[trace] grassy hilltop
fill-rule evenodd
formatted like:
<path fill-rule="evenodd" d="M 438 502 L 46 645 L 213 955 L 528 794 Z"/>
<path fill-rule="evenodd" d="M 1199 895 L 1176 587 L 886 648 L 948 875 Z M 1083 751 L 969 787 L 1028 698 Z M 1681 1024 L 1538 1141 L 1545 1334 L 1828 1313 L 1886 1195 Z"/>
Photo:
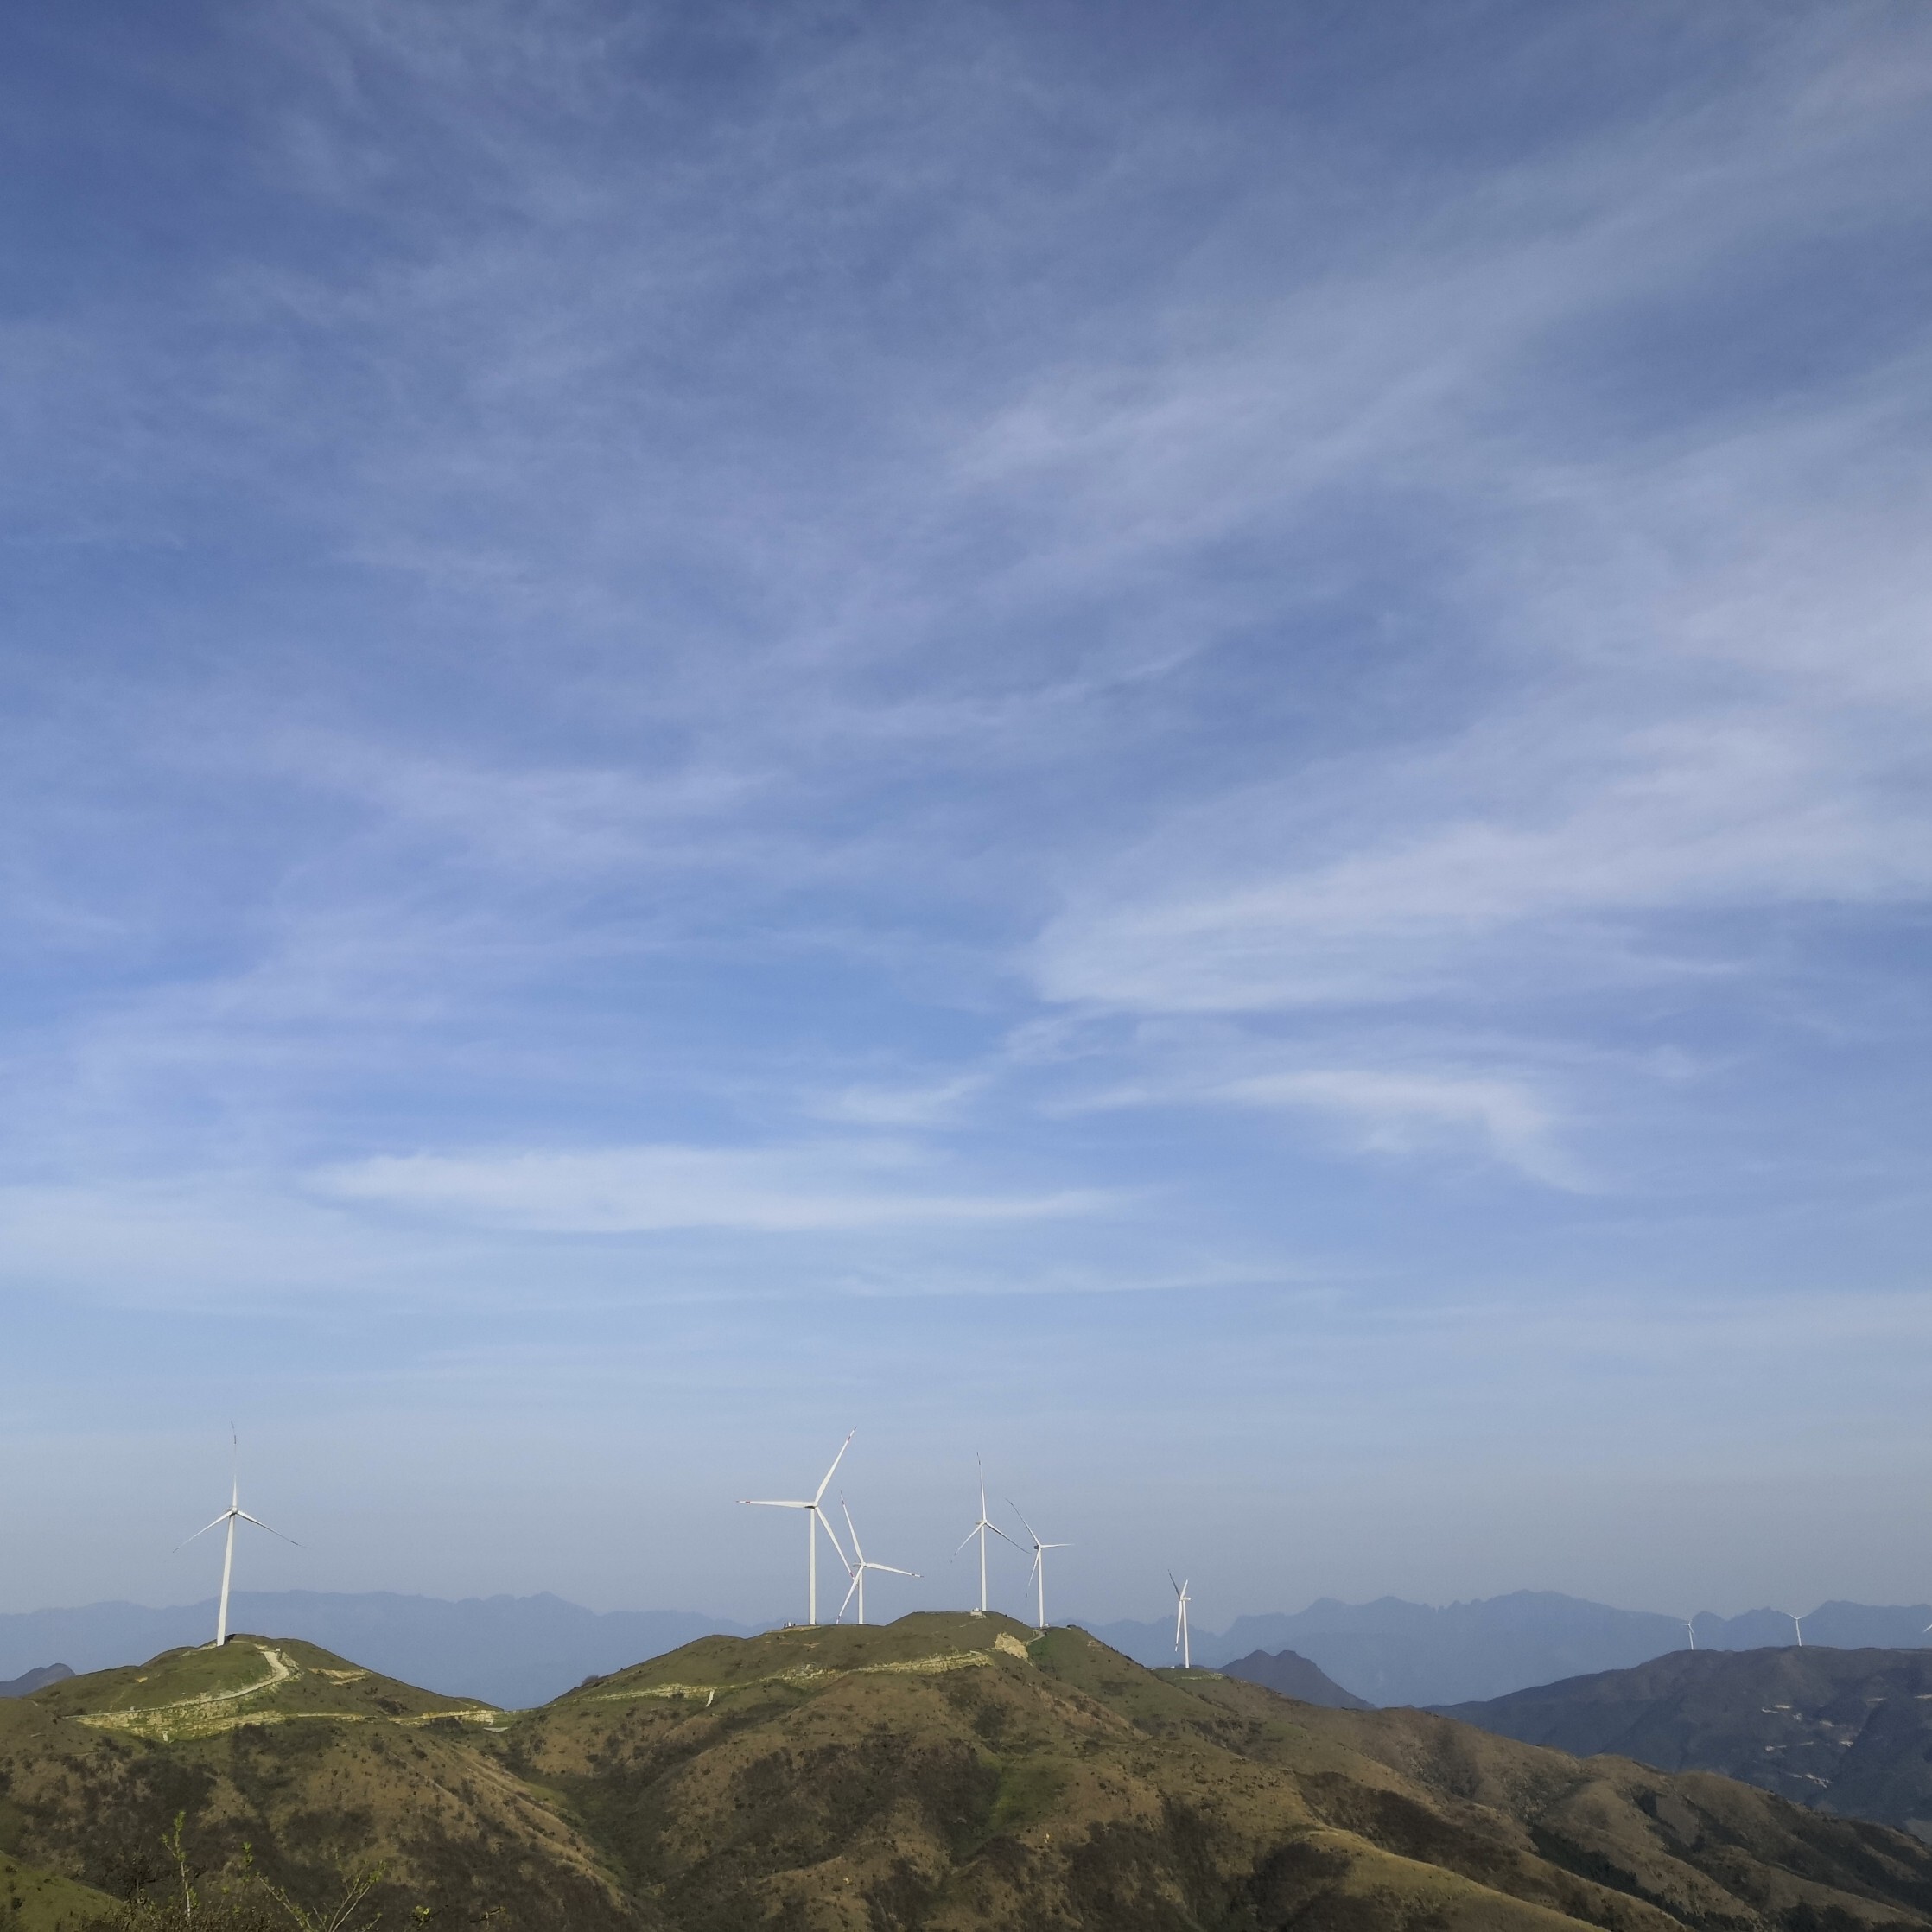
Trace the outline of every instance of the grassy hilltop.
<path fill-rule="evenodd" d="M 859 1932 L 1002 1927 L 1105 1932 L 1521 1932 L 1582 1924 L 1637 1932 L 1678 1927 L 1820 1932 L 1932 1926 L 1932 1850 L 1887 1828 L 1821 1817 L 1719 1776 L 1662 1775 L 1617 1759 L 1579 1761 L 1416 1712 L 1323 1710 L 1211 1672 L 1147 1671 L 1077 1630 L 1035 1633 L 1000 1617 L 916 1615 L 890 1625 L 706 1638 L 519 1714 L 429 1695 L 302 1644 L 251 1638 L 60 1684 L 0 1709 L 0 1848 L 47 1872 L 118 1893 L 152 1871 L 161 1834 L 181 1811 L 199 1862 L 232 1865 L 248 1840 L 262 1872 L 300 1898 L 331 1895 L 343 1864 L 386 1865 L 379 1902 L 397 1925 L 419 1903 L 454 1924 L 500 1906 L 500 1928 Z"/>

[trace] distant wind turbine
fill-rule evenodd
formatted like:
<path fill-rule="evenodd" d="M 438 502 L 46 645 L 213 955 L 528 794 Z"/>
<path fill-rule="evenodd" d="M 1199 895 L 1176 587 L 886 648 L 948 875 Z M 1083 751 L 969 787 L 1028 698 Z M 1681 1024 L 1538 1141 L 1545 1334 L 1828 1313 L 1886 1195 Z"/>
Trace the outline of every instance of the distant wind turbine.
<path fill-rule="evenodd" d="M 1804 1647 L 1802 1631 L 1802 1621 L 1795 1613 L 1783 1613 L 1789 1616 L 1795 1629 L 1797 1647 Z"/>
<path fill-rule="evenodd" d="M 788 1508 L 808 1512 L 808 1624 L 817 1625 L 817 1535 L 821 1528 L 833 1543 L 843 1566 L 850 1569 L 835 1532 L 821 1508 L 822 1499 L 842 1457 L 856 1433 L 855 1428 L 848 1433 L 811 1500 L 739 1499 L 746 1506 Z"/>
<path fill-rule="evenodd" d="M 1182 1655 L 1184 1668 L 1191 1668 L 1191 1655 L 1188 1611 L 1191 1600 L 1188 1582 L 1177 1582 L 1169 1572 L 1170 1579 L 1177 1596 L 1177 1618 L 1174 1646 Z"/>
<path fill-rule="evenodd" d="M 977 1537 L 979 1543 L 980 1597 L 979 1611 L 983 1615 L 988 1608 L 986 1537 L 988 1533 L 1001 1537 L 1017 1548 L 1018 1544 L 988 1516 L 982 1462 L 980 1467 L 980 1482 L 982 1505 L 978 1520 L 956 1551 L 956 1556 Z"/>
<path fill-rule="evenodd" d="M 836 1620 L 842 1620 L 846 1607 L 851 1605 L 855 1592 L 857 1598 L 857 1621 L 861 1626 L 866 1623 L 864 1582 L 866 1572 L 872 1571 L 916 1578 L 919 1573 L 871 1561 L 865 1558 L 848 1507 L 842 1494 L 841 1503 L 851 1540 L 855 1560 L 847 1561 L 852 1581 Z"/>
<path fill-rule="evenodd" d="M 1689 1648 L 1694 1653 L 1696 1649 L 1694 1623 L 1692 1619 L 1686 1619 L 1686 1627 L 1689 1636 Z"/>
<path fill-rule="evenodd" d="M 1008 1501 L 1026 1528 L 1033 1548 L 1033 1578 L 1038 1586 L 1038 1619 L 1036 1627 L 1043 1632 L 1047 1628 L 1044 1596 L 1044 1554 L 1047 1549 L 1071 1547 L 1067 1542 L 1043 1542 L 1009 1497 Z"/>
<path fill-rule="evenodd" d="M 226 1524 L 226 1548 L 218 1616 L 218 1627 L 213 1647 L 224 1647 L 226 1640 L 236 1522 L 245 1521 L 298 1547 L 303 1547 L 238 1508 L 238 1435 L 232 1427 L 232 1446 L 233 1460 L 231 1507 L 176 1548 L 181 1549 L 210 1530 Z"/>

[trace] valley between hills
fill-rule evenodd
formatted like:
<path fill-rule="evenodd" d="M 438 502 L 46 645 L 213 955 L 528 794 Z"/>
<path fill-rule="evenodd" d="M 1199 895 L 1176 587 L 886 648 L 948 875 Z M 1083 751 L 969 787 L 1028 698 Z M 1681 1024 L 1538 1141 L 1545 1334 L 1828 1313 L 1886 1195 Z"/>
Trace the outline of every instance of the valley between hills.
<path fill-rule="evenodd" d="M 750 1638 L 709 1636 L 520 1713 L 416 1690 L 303 1643 L 252 1637 L 58 1682 L 0 1705 L 0 1925 L 27 1932 L 79 1932 L 130 1896 L 164 1899 L 179 1878 L 161 1848 L 174 1823 L 203 1899 L 271 1884 L 318 1925 L 350 1872 L 382 1869 L 355 1920 L 589 1932 L 887 1932 L 1009 1927 L 1066 1932 L 1522 1932 L 1587 1925 L 1623 1932 L 1827 1932 L 1932 1927 L 1932 1851 L 1905 1832 L 1812 1811 L 1725 1776 L 1573 1757 L 1419 1711 L 1319 1708 L 1214 1671 L 1147 1670 L 1074 1628 L 1036 1633 L 1002 1617 L 922 1613 L 885 1626 L 792 1629 Z"/>

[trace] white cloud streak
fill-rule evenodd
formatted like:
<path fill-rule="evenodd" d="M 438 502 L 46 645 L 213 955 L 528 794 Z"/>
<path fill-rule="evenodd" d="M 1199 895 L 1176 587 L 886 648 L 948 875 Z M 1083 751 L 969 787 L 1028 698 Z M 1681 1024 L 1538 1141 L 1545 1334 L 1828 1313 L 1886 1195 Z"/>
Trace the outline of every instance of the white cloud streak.
<path fill-rule="evenodd" d="M 719 1229 L 798 1234 L 875 1228 L 1021 1222 L 1092 1213 L 1107 1201 L 1097 1192 L 992 1193 L 935 1189 L 925 1176 L 880 1150 L 828 1147 L 777 1149 L 711 1148 L 661 1145 L 569 1152 L 525 1151 L 480 1154 L 385 1156 L 333 1168 L 313 1177 L 317 1190 L 335 1199 L 381 1205 L 478 1226 L 577 1234 L 630 1234 L 684 1229 Z"/>

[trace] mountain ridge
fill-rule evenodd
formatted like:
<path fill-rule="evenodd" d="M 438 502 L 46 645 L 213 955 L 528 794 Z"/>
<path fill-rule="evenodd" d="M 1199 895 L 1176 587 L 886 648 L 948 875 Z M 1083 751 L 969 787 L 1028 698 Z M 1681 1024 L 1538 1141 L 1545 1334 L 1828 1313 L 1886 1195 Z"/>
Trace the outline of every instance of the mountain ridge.
<path fill-rule="evenodd" d="M 465 1704 L 389 1679 L 297 1639 L 246 1636 L 68 1681 L 0 1706 L 0 1778 L 15 1856 L 57 1882 L 142 1896 L 156 1884 L 158 1838 L 180 1814 L 188 1855 L 213 1888 L 270 1880 L 319 1914 L 347 1868 L 384 1867 L 371 1912 L 607 1932 L 967 1932 L 967 1928 L 1054 1926 L 1066 1932 L 1668 1932 L 1688 1926 L 1772 1932 L 1932 1929 L 1932 1848 L 1881 1826 L 1821 1816 L 1728 1779 L 1572 1758 L 1421 1712 L 1321 1709 L 1208 1669 L 1150 1671 L 1071 1627 L 1039 1633 L 1001 1616 L 924 1612 L 885 1626 L 791 1628 L 750 1638 L 708 1636 L 521 1713 Z"/>
<path fill-rule="evenodd" d="M 1295 1700 L 1331 1708 L 1367 1709 L 1374 1707 L 1333 1682 L 1309 1660 L 1291 1650 L 1272 1654 L 1258 1650 L 1225 1664 L 1223 1674 L 1256 1684 Z"/>
<path fill-rule="evenodd" d="M 1294 1650 L 1344 1690 L 1372 1704 L 1433 1707 L 1482 1700 L 1594 1671 L 1633 1666 L 1688 1642 L 1682 1621 L 1548 1592 L 1522 1592 L 1436 1608 L 1387 1597 L 1362 1605 L 1321 1598 L 1300 1612 L 1243 1615 L 1221 1633 L 1195 1631 L 1195 1659 L 1217 1668 L 1246 1654 Z M 707 1634 L 753 1635 L 750 1626 L 696 1611 L 592 1611 L 550 1593 L 449 1599 L 395 1592 L 236 1592 L 232 1625 L 277 1629 L 428 1688 L 518 1709 L 537 1706 L 590 1675 L 605 1675 Z M 216 1606 L 209 1601 L 158 1608 L 118 1602 L 0 1616 L 0 1673 L 19 1674 L 56 1657 L 83 1672 L 131 1662 L 212 1636 Z M 1807 1641 L 1845 1647 L 1919 1648 L 1932 1606 L 1874 1606 L 1829 1602 L 1803 1620 Z M 1699 1648 L 1752 1649 L 1783 1643 L 1792 1633 L 1789 1618 L 1765 1610 L 1729 1618 L 1697 1618 Z M 1083 1623 L 1103 1640 L 1150 1668 L 1173 1662 L 1171 1623 Z"/>
<path fill-rule="evenodd" d="M 710 1633 L 751 1635 L 751 1627 L 696 1612 L 673 1611 L 596 1612 L 550 1593 L 448 1599 L 397 1592 L 236 1592 L 231 1601 L 231 1628 L 270 1628 L 343 1655 L 356 1655 L 383 1673 L 449 1695 L 477 1698 L 507 1708 L 535 1706 L 590 1675 L 611 1671 Z M 83 1673 L 125 1665 L 177 1647 L 202 1644 L 213 1634 L 217 1605 L 213 1598 L 190 1605 L 154 1607 L 115 1601 L 57 1610 L 0 1614 L 0 1670 L 16 1669 L 56 1655 Z"/>
<path fill-rule="evenodd" d="M 1483 1701 L 1448 1706 L 1438 1713 L 1522 1741 L 1582 1756 L 1610 1752 L 1668 1771 L 1704 1770 L 1732 1776 L 1830 1814 L 1862 1816 L 1903 1828 L 1932 1843 L 1932 1649 L 1840 1649 L 1808 1644 L 1740 1652 L 1681 1652 L 1625 1670 L 1592 1674 Z"/>
<path fill-rule="evenodd" d="M 63 1662 L 29 1669 L 14 1679 L 0 1682 L 0 1698 L 20 1697 L 76 1674 Z"/>
<path fill-rule="evenodd" d="M 1338 1686 L 1375 1705 L 1435 1708 L 1495 1698 L 1520 1689 L 1602 1670 L 1628 1668 L 1689 1646 L 1687 1620 L 1652 1612 L 1628 1611 L 1556 1592 L 1524 1591 L 1438 1607 L 1388 1597 L 1357 1605 L 1323 1598 L 1300 1612 L 1242 1616 L 1220 1633 L 1196 1629 L 1192 1647 L 1196 1659 L 1215 1668 L 1247 1652 L 1291 1649 L 1309 1660 Z M 1802 1621 L 1807 1642 L 1845 1647 L 1922 1648 L 1932 1605 L 1873 1606 L 1834 1600 L 1821 1605 Z M 1745 1650 L 1795 1642 L 1792 1619 L 1783 1612 L 1760 1609 L 1725 1618 L 1704 1611 L 1693 1619 L 1699 1649 Z M 1095 1635 L 1151 1668 L 1172 1661 L 1173 1624 L 1164 1621 L 1083 1624 Z"/>

